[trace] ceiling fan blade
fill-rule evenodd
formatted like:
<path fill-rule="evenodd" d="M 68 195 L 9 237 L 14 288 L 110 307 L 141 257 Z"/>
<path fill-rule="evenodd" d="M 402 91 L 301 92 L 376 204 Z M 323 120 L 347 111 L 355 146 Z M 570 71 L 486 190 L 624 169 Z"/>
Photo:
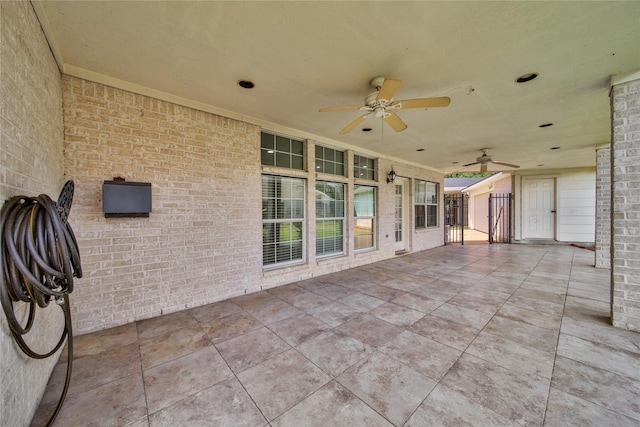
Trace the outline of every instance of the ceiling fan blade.
<path fill-rule="evenodd" d="M 338 133 L 342 134 L 345 134 L 349 132 L 369 117 L 370 117 L 371 113 L 369 113 L 362 116 L 361 116 L 352 122 Z"/>
<path fill-rule="evenodd" d="M 471 163 L 463 165 L 463 167 L 466 167 L 475 165 L 481 163 L 479 162 L 475 162 Z"/>
<path fill-rule="evenodd" d="M 499 165 L 515 168 L 519 168 L 521 166 L 510 163 L 501 161 L 492 161 L 492 163 Z"/>
<path fill-rule="evenodd" d="M 389 79 L 385 79 L 376 99 L 381 100 L 391 101 L 396 92 L 400 88 L 403 83 L 401 80 L 388 78 Z"/>
<path fill-rule="evenodd" d="M 407 125 L 403 122 L 401 118 L 394 113 L 389 111 L 387 111 L 388 115 L 384 117 L 384 121 L 392 127 L 396 132 L 400 132 L 406 129 Z"/>
<path fill-rule="evenodd" d="M 450 97 L 436 97 L 434 98 L 423 98 L 406 100 L 398 101 L 400 105 L 400 109 L 424 108 L 443 107 L 447 107 L 450 103 Z"/>
<path fill-rule="evenodd" d="M 480 171 L 481 173 L 483 172 L 487 172 L 487 163 L 483 163 L 482 162 Z"/>
<path fill-rule="evenodd" d="M 319 109 L 319 112 L 342 111 L 347 110 L 358 110 L 362 108 L 362 106 L 341 106 L 339 107 L 327 107 Z"/>

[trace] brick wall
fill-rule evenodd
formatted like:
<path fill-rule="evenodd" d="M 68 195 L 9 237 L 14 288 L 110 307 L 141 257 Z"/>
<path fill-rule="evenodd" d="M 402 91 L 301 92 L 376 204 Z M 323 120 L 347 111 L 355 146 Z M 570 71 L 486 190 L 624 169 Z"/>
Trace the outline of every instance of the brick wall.
<path fill-rule="evenodd" d="M 609 269 L 610 268 L 611 252 L 610 254 L 611 242 L 611 177 L 610 173 L 611 169 L 611 147 L 609 146 L 597 149 L 596 154 L 596 191 L 595 258 L 595 267 Z"/>
<path fill-rule="evenodd" d="M 67 175 L 77 183 L 73 216 L 86 274 L 74 291 L 74 324 L 79 333 L 98 330 L 239 295 L 255 289 L 262 274 L 261 267 L 260 180 L 259 127 L 68 76 L 63 76 L 65 132 L 65 168 Z M 149 218 L 104 218 L 102 211 L 102 182 L 120 176 L 129 181 L 152 183 L 153 210 Z"/>
<path fill-rule="evenodd" d="M 640 190 L 640 118 L 640 79 L 615 85 L 612 94 L 613 116 L 612 167 L 611 171 L 612 197 L 612 258 L 611 262 L 612 276 L 612 321 L 615 326 L 640 332 Z"/>
<path fill-rule="evenodd" d="M 394 187 L 385 181 L 391 163 L 380 158 L 378 186 L 378 250 L 355 254 L 351 249 L 346 256 L 315 260 L 313 196 L 307 196 L 307 260 L 304 264 L 266 271 L 262 270 L 261 176 L 263 172 L 289 174 L 307 179 L 308 194 L 312 195 L 316 179 L 335 179 L 351 185 L 357 182 L 351 177 L 317 176 L 312 165 L 307 171 L 280 170 L 260 165 L 260 127 L 69 76 L 63 76 L 65 151 L 65 173 L 77 183 L 72 216 L 81 251 L 85 277 L 78 281 L 72 296 L 75 331 L 81 334 L 192 307 L 344 269 L 367 264 L 394 256 Z M 115 177 L 152 183 L 153 211 L 149 218 L 104 218 L 101 202 L 101 184 Z M 442 228 L 413 233 L 413 251 L 431 248 L 443 244 Z M 430 170 L 393 164 L 400 175 L 442 182 L 442 175 Z M 306 141 L 306 152 L 314 153 L 314 141 Z M 347 165 L 353 160 L 353 151 L 347 150 Z M 348 214 L 347 231 L 352 230 L 352 218 Z"/>
<path fill-rule="evenodd" d="M 59 72 L 36 17 L 29 2 L 11 2 L 1 1 L 0 9 L 0 206 L 9 198 L 16 195 L 34 196 L 44 193 L 56 199 L 64 183 L 63 166 L 62 99 Z M 0 425 L 28 426 L 58 357 L 35 361 L 25 356 L 13 341 L 3 312 L 0 319 Z M 26 340 L 38 351 L 48 351 L 55 346 L 64 324 L 62 313 L 55 303 L 44 309 L 37 309 L 36 322 Z M 16 302 L 15 307 L 20 316 L 26 317 L 26 304 Z"/>

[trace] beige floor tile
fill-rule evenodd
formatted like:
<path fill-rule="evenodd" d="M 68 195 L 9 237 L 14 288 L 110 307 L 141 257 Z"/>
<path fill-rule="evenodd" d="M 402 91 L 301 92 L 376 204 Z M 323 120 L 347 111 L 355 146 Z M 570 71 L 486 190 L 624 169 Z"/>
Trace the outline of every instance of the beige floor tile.
<path fill-rule="evenodd" d="M 274 288 L 76 338 L 73 382 L 56 426 L 79 425 L 130 425 L 134 427 L 174 425 L 267 426 L 387 425 L 426 426 L 489 426 L 640 425 L 640 334 L 610 327 L 609 270 L 595 269 L 593 252 L 565 245 L 451 245 L 415 253 Z M 61 393 L 66 365 L 64 354 L 53 372 L 33 423 L 41 426 L 50 415 Z"/>
<path fill-rule="evenodd" d="M 330 381 L 331 377 L 325 373 L 295 350 L 291 349 L 271 358 L 260 364 L 238 374 L 238 378 L 261 411 L 270 421 L 281 415 L 287 410 Z"/>
<path fill-rule="evenodd" d="M 545 419 L 545 426 L 553 427 L 556 426 L 605 426 L 628 427 L 638 427 L 638 421 L 609 410 L 603 407 L 589 402 L 551 387 L 548 406 Z"/>
<path fill-rule="evenodd" d="M 436 382 L 422 375 L 416 371 L 377 351 L 337 377 L 337 381 L 349 390 L 395 425 L 402 425 L 410 416 L 435 386 Z"/>
<path fill-rule="evenodd" d="M 557 343 L 558 331 L 540 327 L 526 323 L 512 320 L 495 315 L 482 331 L 498 336 L 512 340 L 533 348 L 536 348 L 542 351 L 549 352 L 555 352 Z"/>
<path fill-rule="evenodd" d="M 309 314 L 320 321 L 332 327 L 339 326 L 353 317 L 362 312 L 355 308 L 346 305 L 336 301 L 328 303 L 310 310 L 309 309 Z"/>
<path fill-rule="evenodd" d="M 426 315 L 425 313 L 400 305 L 392 303 L 386 303 L 370 311 L 369 314 L 380 319 L 392 324 L 400 326 L 407 327 L 412 325 Z"/>
<path fill-rule="evenodd" d="M 409 331 L 405 331 L 391 341 L 379 348 L 380 352 L 385 354 L 414 369 L 427 377 L 437 381 L 447 372 L 460 356 L 462 352 L 453 348 Z"/>
<path fill-rule="evenodd" d="M 366 344 L 375 347 L 382 345 L 394 338 L 402 332 L 403 328 L 384 321 L 367 314 L 361 314 L 356 316 L 339 326 L 335 328 L 335 332 L 347 334 Z"/>
<path fill-rule="evenodd" d="M 440 317 L 462 325 L 478 329 L 482 329 L 491 319 L 495 312 L 478 311 L 457 305 L 450 302 L 447 302 L 436 309 L 429 315 Z"/>
<path fill-rule="evenodd" d="M 464 351 L 481 330 L 465 326 L 460 324 L 437 316 L 427 315 L 415 324 L 409 329 L 413 332 L 454 348 L 459 350 Z"/>
<path fill-rule="evenodd" d="M 294 347 L 318 335 L 324 331 L 331 329 L 332 327 L 310 315 L 303 315 L 303 316 L 287 318 L 281 321 L 270 324 L 267 327 L 280 337 L 290 345 Z"/>
<path fill-rule="evenodd" d="M 248 313 L 244 312 L 240 312 L 215 320 L 214 320 L 201 324 L 211 342 L 216 344 L 242 334 L 258 328 L 262 326 L 260 322 Z"/>
<path fill-rule="evenodd" d="M 234 376 L 194 395 L 180 401 L 155 413 L 149 415 L 149 427 L 198 426 L 220 426 L 251 427 L 266 426 L 267 422 L 246 392 Z"/>
<path fill-rule="evenodd" d="M 330 376 L 335 377 L 365 357 L 373 351 L 372 347 L 346 334 L 332 331 L 326 331 L 314 338 L 306 341 L 298 346 L 297 350 Z"/>
<path fill-rule="evenodd" d="M 198 323 L 197 326 L 185 329 L 173 331 L 144 340 L 140 340 L 140 355 L 143 369 L 158 365 L 168 361 L 204 348 L 210 346 L 211 342 Z"/>
<path fill-rule="evenodd" d="M 640 426 L 640 381 L 621 376 L 609 371 L 559 356 L 557 356 L 552 382 L 552 386 L 559 390 L 570 394 L 592 403 L 599 405 L 637 420 Z"/>
<path fill-rule="evenodd" d="M 458 427 L 521 427 L 519 424 L 465 397 L 461 394 L 451 390 L 439 384 L 418 408 L 403 427 L 445 426 Z"/>
<path fill-rule="evenodd" d="M 265 327 L 262 327 L 220 343 L 216 344 L 216 347 L 230 368 L 236 373 L 241 372 L 250 367 L 262 362 L 267 359 L 291 348 L 288 344 L 275 334 Z"/>
<path fill-rule="evenodd" d="M 336 382 L 332 381 L 308 397 L 271 423 L 275 427 L 302 427 L 352 426 L 375 427 L 392 427 L 390 423 L 349 391 Z"/>
<path fill-rule="evenodd" d="M 550 379 L 552 374 L 555 356 L 555 352 L 546 352 L 534 347 L 527 346 L 512 340 L 498 336 L 485 332 L 481 332 L 466 350 L 466 354 L 470 354 L 489 362 L 494 363 L 502 367 L 521 374 Z"/>
<path fill-rule="evenodd" d="M 137 322 L 138 335 L 140 340 L 146 340 L 171 333 L 183 329 L 194 328 L 198 326 L 197 321 L 191 312 L 187 310 L 143 320 Z"/>
<path fill-rule="evenodd" d="M 283 301 L 276 301 L 272 303 L 255 308 L 248 311 L 251 315 L 264 324 L 269 324 L 292 317 L 295 317 L 304 314 L 302 311 Z"/>
<path fill-rule="evenodd" d="M 411 293 L 406 293 L 390 302 L 397 304 L 402 305 L 409 308 L 420 311 L 426 314 L 430 313 L 441 305 L 443 304 L 443 302 L 425 297 L 424 296 Z"/>
<path fill-rule="evenodd" d="M 117 426 L 124 425 L 141 420 L 147 413 L 143 383 L 141 372 L 127 377 L 116 380 L 66 399 L 64 404 L 55 422 L 53 427 L 78 426 L 98 427 L 110 425 Z M 43 423 L 34 425 L 45 425 Z"/>
<path fill-rule="evenodd" d="M 524 425 L 541 425 L 544 418 L 547 395 L 550 380 L 543 381 L 515 373 L 504 368 L 469 355 L 465 354 L 453 366 L 440 383 L 450 389 L 462 394 L 466 397 L 511 420 Z"/>
<path fill-rule="evenodd" d="M 569 335 L 561 334 L 559 340 L 557 354 L 564 357 L 610 371 L 640 382 L 640 358 L 637 353 L 633 353 L 622 350 L 618 350 L 603 344 L 593 342 Z"/>
<path fill-rule="evenodd" d="M 211 346 L 146 370 L 143 372 L 148 412 L 153 413 L 187 397 L 195 394 L 233 375 L 230 369 L 215 348 Z"/>
<path fill-rule="evenodd" d="M 239 313 L 243 311 L 241 307 L 234 303 L 227 301 L 220 302 L 204 305 L 190 310 L 197 321 L 201 323 L 205 323 L 217 320 L 233 314 Z"/>

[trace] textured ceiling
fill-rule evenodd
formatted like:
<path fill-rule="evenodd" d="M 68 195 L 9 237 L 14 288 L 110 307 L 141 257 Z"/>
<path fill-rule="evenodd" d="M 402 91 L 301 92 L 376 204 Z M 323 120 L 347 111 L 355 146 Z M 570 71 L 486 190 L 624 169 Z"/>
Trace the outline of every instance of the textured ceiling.
<path fill-rule="evenodd" d="M 449 172 L 478 170 L 477 166 L 463 169 L 461 165 L 474 161 L 485 146 L 494 159 L 521 165 L 522 170 L 595 166 L 595 146 L 611 142 L 609 95 L 611 76 L 640 71 L 640 2 L 410 2 L 388 1 L 364 2 L 206 2 L 32 1 L 63 72 L 239 118 L 292 136 L 309 137 L 337 146 L 351 145 L 364 152 L 370 151 Z M 397 113 L 409 127 L 398 134 L 378 119 L 370 118 L 345 136 L 337 133 L 363 113 L 358 111 L 318 112 L 321 107 L 364 104 L 364 97 L 374 90 L 368 83 L 376 75 L 404 80 L 395 99 L 448 96 L 452 103 L 446 108 L 404 110 Z M 531 71 L 540 75 L 531 82 L 516 85 L 515 78 Z M 255 82 L 254 89 L 241 89 L 236 83 L 243 78 Z M 509 170 L 493 166 L 488 170 Z"/>

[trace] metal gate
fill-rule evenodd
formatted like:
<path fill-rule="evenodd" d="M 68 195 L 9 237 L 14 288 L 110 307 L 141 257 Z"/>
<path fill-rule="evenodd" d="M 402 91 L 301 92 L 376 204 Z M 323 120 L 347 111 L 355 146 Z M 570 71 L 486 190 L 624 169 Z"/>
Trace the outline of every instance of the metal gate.
<path fill-rule="evenodd" d="M 464 194 L 445 194 L 445 225 L 444 229 L 445 235 L 445 244 L 454 243 L 459 243 L 464 244 L 464 229 L 467 224 L 468 226 L 468 209 L 467 196 Z"/>
<path fill-rule="evenodd" d="M 512 207 L 512 196 L 511 192 L 506 194 L 490 194 L 488 200 L 489 216 L 489 243 L 511 243 L 512 233 L 511 215 Z"/>

